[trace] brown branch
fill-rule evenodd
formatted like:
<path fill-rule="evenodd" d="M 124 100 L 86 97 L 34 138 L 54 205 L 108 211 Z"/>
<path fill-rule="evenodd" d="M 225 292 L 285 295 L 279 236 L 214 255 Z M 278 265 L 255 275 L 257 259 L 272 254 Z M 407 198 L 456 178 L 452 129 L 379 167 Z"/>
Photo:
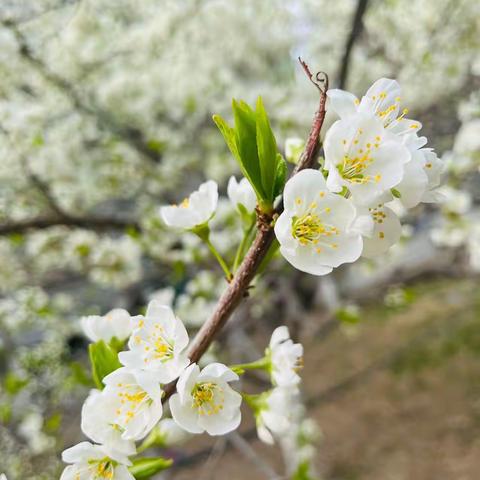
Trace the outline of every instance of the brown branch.
<path fill-rule="evenodd" d="M 368 0 L 358 0 L 357 7 L 352 22 L 351 30 L 346 42 L 337 78 L 338 84 L 338 88 L 343 89 L 345 88 L 349 73 L 351 54 L 356 41 L 360 36 L 363 30 L 363 19 L 368 6 Z"/>
<path fill-rule="evenodd" d="M 274 239 L 273 222 L 274 216 L 280 214 L 283 210 L 282 203 L 276 209 L 273 215 L 258 215 L 258 223 L 259 227 L 256 237 L 232 280 L 220 298 L 212 315 L 202 326 L 190 345 L 188 356 L 192 363 L 199 360 L 245 296 L 250 284 L 257 272 Z M 315 115 L 310 133 L 305 148 L 295 169 L 292 176 L 303 169 L 312 167 L 315 163 L 319 147 L 320 132 L 325 116 L 326 93 L 328 86 L 328 78 L 325 74 L 323 89 L 319 84 L 320 98 L 319 107 Z M 164 401 L 170 397 L 174 391 L 176 385 L 172 383 L 166 387 Z M 316 79 L 321 83 L 320 75 L 318 73 Z M 308 74 L 312 81 L 312 76 Z M 306 65 L 302 62 L 302 66 Z"/>
<path fill-rule="evenodd" d="M 63 217 L 42 217 L 34 219 L 2 224 L 0 224 L 0 236 L 16 234 L 22 234 L 30 230 L 39 230 L 59 226 L 90 229 L 96 231 L 120 230 L 124 230 L 131 227 L 139 232 L 141 228 L 137 222 L 107 217 Z"/>

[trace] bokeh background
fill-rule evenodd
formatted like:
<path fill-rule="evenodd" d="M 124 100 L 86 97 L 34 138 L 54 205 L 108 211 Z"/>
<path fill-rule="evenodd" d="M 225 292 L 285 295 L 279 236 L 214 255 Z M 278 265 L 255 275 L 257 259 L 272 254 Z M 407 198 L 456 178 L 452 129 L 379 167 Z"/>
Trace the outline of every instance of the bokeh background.
<path fill-rule="evenodd" d="M 399 79 L 410 115 L 424 123 L 422 132 L 447 164 L 443 204 L 418 207 L 405 215 L 402 242 L 381 258 L 342 267 L 330 276 L 317 278 L 295 271 L 280 258 L 272 262 L 209 355 L 227 362 L 241 362 L 261 354 L 275 325 L 286 324 L 305 345 L 304 398 L 309 418 L 308 454 L 312 461 L 312 477 L 330 480 L 475 480 L 480 468 L 480 296 L 477 283 L 480 266 L 480 149 L 480 3 L 475 0 L 62 0 L 3 0 L 0 7 L 0 468 L 13 480 L 59 478 L 61 450 L 81 440 L 80 407 L 90 388 L 86 341 L 78 320 L 84 314 L 102 314 L 117 306 L 138 314 L 153 297 L 172 304 L 193 333 L 206 319 L 225 285 L 220 271 L 195 237 L 166 230 L 159 217 L 158 206 L 180 200 L 207 177 L 218 181 L 223 196 L 214 223 L 214 241 L 229 259 L 241 235 L 239 222 L 225 196 L 228 177 L 239 172 L 210 117 L 217 112 L 229 119 L 231 97 L 252 101 L 263 96 L 280 148 L 287 138 L 306 138 L 318 96 L 295 60 L 299 54 L 315 69 L 329 72 L 331 84 L 361 95 L 374 80 L 383 76 Z M 218 440 L 201 436 L 167 450 L 178 462 L 162 479 L 283 478 L 297 452 L 262 446 L 251 432 L 253 421 L 247 413 L 239 434 Z M 252 376 L 251 389 L 263 380 Z"/>

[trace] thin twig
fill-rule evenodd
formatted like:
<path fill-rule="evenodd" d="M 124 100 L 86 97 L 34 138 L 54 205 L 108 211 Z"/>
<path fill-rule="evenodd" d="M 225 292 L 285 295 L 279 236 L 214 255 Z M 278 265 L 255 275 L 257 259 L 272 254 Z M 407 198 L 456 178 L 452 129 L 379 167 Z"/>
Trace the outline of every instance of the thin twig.
<path fill-rule="evenodd" d="M 353 18 L 349 36 L 348 37 L 345 46 L 337 78 L 338 78 L 338 88 L 343 89 L 345 88 L 349 72 L 352 51 L 356 41 L 360 36 L 363 30 L 363 19 L 368 6 L 368 0 L 358 0 L 357 7 Z"/>
<path fill-rule="evenodd" d="M 258 232 L 251 246 L 229 285 L 221 296 L 212 315 L 202 326 L 190 345 L 188 356 L 191 362 L 197 362 L 206 351 L 218 333 L 244 298 L 251 282 L 255 276 L 274 239 L 273 223 L 274 215 L 280 214 L 283 210 L 283 204 L 279 204 L 273 215 L 258 215 Z M 318 75 L 325 75 L 324 88 L 319 88 L 320 96 L 319 107 L 315 115 L 310 133 L 305 148 L 295 169 L 292 176 L 303 169 L 312 167 L 315 163 L 319 147 L 320 132 L 325 116 L 326 90 L 328 86 L 328 78 L 324 73 L 317 74 L 317 78 L 322 78 Z M 175 385 L 171 384 L 165 388 L 164 401 L 170 397 L 174 391 Z M 304 69 L 306 64 L 301 62 Z M 309 79 L 313 78 L 309 73 Z"/>

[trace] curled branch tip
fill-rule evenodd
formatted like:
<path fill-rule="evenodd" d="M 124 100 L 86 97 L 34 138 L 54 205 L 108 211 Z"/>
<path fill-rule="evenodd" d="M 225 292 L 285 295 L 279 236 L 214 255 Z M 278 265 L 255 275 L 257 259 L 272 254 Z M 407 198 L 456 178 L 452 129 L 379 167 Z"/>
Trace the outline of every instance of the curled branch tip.
<path fill-rule="evenodd" d="M 303 61 L 301 57 L 297 57 L 306 74 L 310 80 L 322 94 L 325 94 L 328 89 L 329 85 L 329 81 L 328 76 L 326 72 L 320 71 L 313 75 L 309 67 L 305 61 Z"/>

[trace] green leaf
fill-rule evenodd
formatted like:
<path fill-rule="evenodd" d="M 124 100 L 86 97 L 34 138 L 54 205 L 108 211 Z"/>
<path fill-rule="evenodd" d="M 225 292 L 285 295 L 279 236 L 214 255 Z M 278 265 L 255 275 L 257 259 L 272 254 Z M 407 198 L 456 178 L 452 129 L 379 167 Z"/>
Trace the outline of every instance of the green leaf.
<path fill-rule="evenodd" d="M 276 158 L 277 163 L 276 165 L 275 182 L 273 196 L 273 200 L 282 193 L 285 185 L 287 174 L 287 165 L 281 154 L 277 153 Z"/>
<path fill-rule="evenodd" d="M 147 479 L 159 472 L 168 468 L 173 464 L 173 460 L 160 457 L 153 457 L 151 458 L 140 458 L 133 461 L 133 465 L 129 469 L 134 476 L 137 480 Z"/>
<path fill-rule="evenodd" d="M 257 148 L 256 133 L 256 116 L 254 111 L 244 102 L 237 102 L 233 99 L 232 106 L 235 123 L 235 131 L 236 145 L 238 150 L 242 172 L 252 185 L 259 199 L 269 200 L 269 197 L 263 188 Z"/>
<path fill-rule="evenodd" d="M 256 138 L 259 162 L 261 174 L 262 185 L 268 199 L 273 203 L 277 161 L 277 148 L 276 141 L 271 128 L 269 120 L 262 101 L 261 97 L 258 97 L 256 108 Z"/>
<path fill-rule="evenodd" d="M 108 345 L 102 340 L 89 345 L 89 355 L 91 363 L 93 379 L 97 387 L 101 390 L 104 388 L 102 381 L 105 376 L 121 367 L 118 357 L 117 352 Z"/>
<path fill-rule="evenodd" d="M 237 147 L 236 142 L 235 130 L 229 126 L 225 120 L 219 115 L 213 115 L 213 120 L 218 128 L 222 134 L 226 143 L 230 150 L 232 154 L 240 164 L 242 163 L 240 157 Z"/>

